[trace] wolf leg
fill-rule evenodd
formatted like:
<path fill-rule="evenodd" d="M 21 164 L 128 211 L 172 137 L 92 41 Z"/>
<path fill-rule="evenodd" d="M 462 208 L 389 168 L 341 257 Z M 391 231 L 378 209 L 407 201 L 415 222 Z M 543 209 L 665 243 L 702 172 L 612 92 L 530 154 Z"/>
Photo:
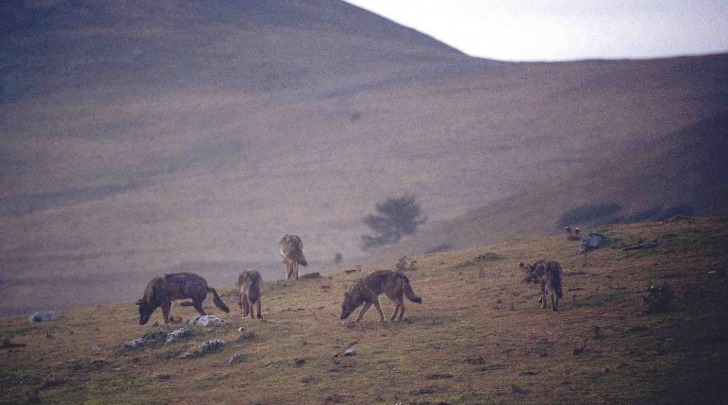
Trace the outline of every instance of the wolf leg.
<path fill-rule="evenodd" d="M 399 304 L 397 308 L 399 309 L 399 315 L 397 318 L 397 320 L 402 320 L 405 311 L 405 307 L 403 302 L 402 304 Z M 395 316 L 393 314 L 392 320 L 396 319 L 395 318 Z M 396 308 L 395 310 L 395 315 L 396 313 Z"/>
<path fill-rule="evenodd" d="M 171 306 L 171 301 L 169 302 L 164 302 L 160 305 L 162 309 L 163 317 L 165 325 L 170 323 L 169 322 L 169 317 Z"/>
<path fill-rule="evenodd" d="M 290 260 L 287 257 L 284 261 L 284 262 L 286 269 L 286 279 L 290 279 L 292 275 L 292 268 Z"/>
<path fill-rule="evenodd" d="M 298 272 L 299 268 L 299 264 L 298 262 L 294 260 L 293 263 L 293 268 L 292 273 L 295 280 L 297 280 L 299 279 Z"/>
<path fill-rule="evenodd" d="M 396 318 L 400 308 L 400 306 L 398 303 L 395 307 L 395 308 L 390 319 L 391 320 L 393 321 Z"/>
<path fill-rule="evenodd" d="M 253 310 L 253 303 L 250 299 L 249 296 L 246 302 L 246 316 L 249 315 L 251 319 L 254 317 Z"/>
<path fill-rule="evenodd" d="M 389 297 L 396 304 L 395 309 L 392 315 L 391 320 L 393 320 L 397 319 L 401 320 L 405 310 L 404 301 L 402 294 L 398 294 L 393 298 Z M 399 318 L 397 318 L 397 315 L 399 311 Z"/>
<path fill-rule="evenodd" d="M 380 305 L 378 301 L 379 300 L 375 298 L 373 301 L 373 304 L 377 310 L 380 316 L 380 322 L 383 323 L 385 322 L 384 315 Z"/>
<path fill-rule="evenodd" d="M 193 306 L 198 313 L 202 316 L 205 316 L 206 314 L 202 307 L 202 302 L 193 301 Z"/>
<path fill-rule="evenodd" d="M 256 312 L 256 316 L 258 319 L 262 319 L 263 318 L 261 312 L 261 301 L 259 298 L 256 303 L 257 310 Z"/>
<path fill-rule="evenodd" d="M 553 311 L 557 311 L 558 309 L 558 296 L 556 296 L 553 292 L 551 295 L 552 309 Z"/>
<path fill-rule="evenodd" d="M 371 307 L 372 303 L 368 302 L 366 302 L 355 322 L 357 322 L 361 320 L 370 307 Z"/>
<path fill-rule="evenodd" d="M 247 317 L 250 311 L 250 305 L 247 296 L 244 296 L 242 302 L 242 312 L 241 317 L 243 318 Z"/>

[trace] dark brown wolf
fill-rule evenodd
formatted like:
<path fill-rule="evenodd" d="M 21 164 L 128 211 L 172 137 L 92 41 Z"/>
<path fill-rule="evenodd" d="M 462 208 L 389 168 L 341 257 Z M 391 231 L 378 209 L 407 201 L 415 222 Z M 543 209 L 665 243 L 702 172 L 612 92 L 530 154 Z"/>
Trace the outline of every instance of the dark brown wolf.
<path fill-rule="evenodd" d="M 257 305 L 256 315 L 258 319 L 262 319 L 261 310 L 261 296 L 262 278 L 258 271 L 254 270 L 246 270 L 239 275 L 237 284 L 239 296 L 239 306 L 241 310 L 241 317 L 246 317 L 249 313 L 251 318 L 253 318 L 253 306 Z"/>
<path fill-rule="evenodd" d="M 401 320 L 405 311 L 403 296 L 405 296 L 411 301 L 417 303 L 421 303 L 422 299 L 414 293 L 407 276 L 398 271 L 388 270 L 378 270 L 360 279 L 346 292 L 342 305 L 341 320 L 346 319 L 357 308 L 363 304 L 365 305 L 356 320 L 356 322 L 360 321 L 371 306 L 374 305 L 380 316 L 380 321 L 384 323 L 384 316 L 378 300 L 378 296 L 383 293 L 396 304 L 391 320 Z"/>
<path fill-rule="evenodd" d="M 303 246 L 302 240 L 298 235 L 286 234 L 281 240 L 279 244 L 279 250 L 286 267 L 286 275 L 287 279 L 293 278 L 298 280 L 298 272 L 299 264 L 303 266 L 307 266 L 307 261 L 302 252 Z"/>
<path fill-rule="evenodd" d="M 562 288 L 562 269 L 558 262 L 550 260 L 540 260 L 532 265 L 519 262 L 519 266 L 527 272 L 524 281 L 540 284 L 541 288 L 541 294 L 539 301 L 543 309 L 547 307 L 547 295 L 550 295 L 553 311 L 557 311 L 559 299 L 563 297 Z"/>
<path fill-rule="evenodd" d="M 146 324 L 153 313 L 158 307 L 162 307 L 164 322 L 168 325 L 171 305 L 173 300 L 184 299 L 191 299 L 191 301 L 183 302 L 180 306 L 193 306 L 202 316 L 206 315 L 202 307 L 202 303 L 206 298 L 208 292 L 213 293 L 213 301 L 216 306 L 227 313 L 229 309 L 217 294 L 216 290 L 208 286 L 206 280 L 198 275 L 191 273 L 176 273 L 156 276 L 149 282 L 144 293 L 144 297 L 136 302 L 139 307 L 140 325 Z"/>

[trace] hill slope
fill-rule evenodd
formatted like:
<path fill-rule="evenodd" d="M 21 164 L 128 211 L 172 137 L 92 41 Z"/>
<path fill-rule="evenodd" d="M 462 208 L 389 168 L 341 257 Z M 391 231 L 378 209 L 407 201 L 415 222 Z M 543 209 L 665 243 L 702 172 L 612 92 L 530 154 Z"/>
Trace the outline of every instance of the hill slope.
<path fill-rule="evenodd" d="M 655 140 L 728 110 L 728 54 L 640 61 L 587 61 L 563 63 L 506 63 L 470 58 L 423 35 L 338 1 L 206 2 L 204 8 L 185 1 L 30 2 L 2 2 L 2 34 L 0 141 L 0 315 L 17 314 L 48 307 L 63 308 L 129 300 L 157 273 L 182 269 L 214 269 L 210 281 L 222 282 L 247 267 L 257 267 L 269 278 L 283 276 L 276 245 L 284 233 L 301 234 L 312 272 L 325 267 L 340 252 L 346 260 L 360 256 L 359 237 L 367 231 L 361 220 L 380 201 L 406 192 L 415 194 L 433 225 L 585 168 L 634 143 Z M 704 200 L 696 212 L 715 215 L 716 207 Z M 45 288 L 64 285 L 58 295 L 38 294 Z"/>
<path fill-rule="evenodd" d="M 562 231 L 565 226 L 580 227 L 587 230 L 602 224 L 662 220 L 678 215 L 702 215 L 711 214 L 728 215 L 728 183 L 724 180 L 728 169 L 728 113 L 724 112 L 656 140 L 638 142 L 606 158 L 597 160 L 581 170 L 574 170 L 555 180 L 536 185 L 530 189 L 483 207 L 459 218 L 439 223 L 389 249 L 377 254 L 392 258 L 402 255 L 449 249 L 459 249 L 525 234 L 550 234 Z"/>
<path fill-rule="evenodd" d="M 3 91 L 0 95 L 0 102 L 5 103 L 33 96 L 72 92 L 91 101 L 101 97 L 116 97 L 132 94 L 154 94 L 182 87 L 212 87 L 219 90 L 260 91 L 320 87 L 370 74 L 375 77 L 393 73 L 399 68 L 416 64 L 419 58 L 427 61 L 463 58 L 462 54 L 426 36 L 339 1 L 243 1 L 215 0 L 203 5 L 188 1 L 166 0 L 151 3 L 140 1 L 55 1 L 33 2 L 10 0 L 1 5 L 3 44 L 7 60 L 0 68 Z"/>
<path fill-rule="evenodd" d="M 26 403 L 30 400 L 45 403 L 294 403 L 511 403 L 674 404 L 690 402 L 722 403 L 727 400 L 728 321 L 724 304 L 728 286 L 727 269 L 728 221 L 719 218 L 681 219 L 660 223 L 612 226 L 600 229 L 607 237 L 604 247 L 582 255 L 577 253 L 578 242 L 561 237 L 528 238 L 465 251 L 419 257 L 418 269 L 406 272 L 416 293 L 424 298 L 421 306 L 407 301 L 406 321 L 379 324 L 373 309 L 360 324 L 346 326 L 339 323 L 339 307 L 346 287 L 371 269 L 351 274 L 340 272 L 315 280 L 265 282 L 263 297 L 264 322 L 225 315 L 227 325 L 209 328 L 186 325 L 191 335 L 181 341 L 163 344 L 166 333 L 179 327 L 138 326 L 136 306 L 130 303 L 66 311 L 61 319 L 32 325 L 24 318 L 5 319 L 0 327 L 0 382 L 6 403 Z M 538 308 L 538 286 L 523 283 L 517 263 L 544 257 L 556 258 L 564 267 L 564 296 L 558 313 Z M 182 354 L 213 338 L 227 343 L 211 354 L 181 359 Z M 648 286 L 675 294 L 665 312 L 648 312 L 662 308 Z M 145 334 L 152 340 L 143 348 L 128 348 L 123 344 Z M 187 319 L 196 314 L 190 307 L 173 306 L 172 314 Z M 236 300 L 230 287 L 218 286 L 229 305 Z M 353 344 L 357 354 L 343 357 L 343 352 Z M 385 313 L 392 310 L 391 302 L 381 297 Z M 208 301 L 205 310 L 221 315 Z M 232 365 L 223 364 L 239 353 Z M 161 320 L 158 310 L 151 322 Z"/>

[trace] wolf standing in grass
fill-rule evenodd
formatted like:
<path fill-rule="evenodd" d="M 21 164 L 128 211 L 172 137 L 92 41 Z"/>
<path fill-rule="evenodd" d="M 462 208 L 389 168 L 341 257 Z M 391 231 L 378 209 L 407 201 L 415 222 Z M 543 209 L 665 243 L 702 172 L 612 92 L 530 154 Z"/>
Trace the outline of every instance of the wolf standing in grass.
<path fill-rule="evenodd" d="M 288 279 L 293 278 L 298 281 L 298 272 L 299 264 L 303 266 L 307 266 L 307 262 L 302 252 L 303 246 L 301 238 L 296 235 L 286 234 L 281 240 L 279 244 L 280 253 L 283 258 L 284 263 L 286 267 L 286 278 Z"/>
<path fill-rule="evenodd" d="M 403 296 L 406 296 L 411 302 L 421 303 L 422 299 L 414 293 L 407 277 L 402 273 L 398 271 L 388 270 L 378 270 L 360 279 L 346 292 L 342 306 L 341 320 L 346 319 L 357 308 L 364 303 L 363 308 L 356 320 L 356 322 L 360 321 L 371 306 L 374 305 L 380 316 L 380 322 L 384 322 L 384 316 L 378 300 L 378 295 L 385 293 L 387 297 L 396 304 L 391 320 L 401 320 L 405 310 Z"/>
<path fill-rule="evenodd" d="M 519 263 L 519 266 L 525 270 L 527 274 L 524 281 L 540 284 L 541 288 L 541 296 L 539 299 L 542 308 L 547 308 L 547 295 L 550 295 L 553 311 L 557 311 L 559 299 L 563 297 L 562 288 L 562 269 L 558 262 L 549 260 L 540 260 L 532 265 L 524 263 Z"/>
<path fill-rule="evenodd" d="M 156 276 L 148 283 L 143 298 L 136 302 L 139 307 L 140 325 L 146 324 L 156 308 L 161 307 L 165 324 L 169 323 L 170 308 L 173 300 L 189 298 L 192 302 L 188 301 L 179 304 L 183 306 L 193 306 L 201 316 L 206 314 L 201 306 L 209 291 L 213 294 L 213 301 L 216 306 L 227 313 L 229 309 L 220 298 L 215 289 L 208 287 L 206 280 L 198 275 L 191 273 L 176 273 Z"/>
<path fill-rule="evenodd" d="M 239 304 L 241 311 L 241 317 L 244 318 L 250 314 L 250 317 L 253 318 L 253 306 L 257 305 L 256 317 L 262 320 L 261 309 L 261 294 L 262 278 L 259 272 L 255 270 L 246 270 L 240 274 L 237 283 L 239 298 Z"/>

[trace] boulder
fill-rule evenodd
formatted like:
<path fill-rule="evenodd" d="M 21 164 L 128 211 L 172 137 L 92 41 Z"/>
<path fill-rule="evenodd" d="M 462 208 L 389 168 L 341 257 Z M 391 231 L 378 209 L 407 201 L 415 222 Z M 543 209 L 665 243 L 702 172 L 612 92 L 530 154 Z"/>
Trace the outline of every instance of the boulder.
<path fill-rule="evenodd" d="M 198 316 L 189 320 L 188 323 L 207 327 L 208 326 L 217 326 L 222 325 L 226 323 L 226 321 L 214 315 L 205 315 L 203 316 Z"/>
<path fill-rule="evenodd" d="M 56 311 L 42 310 L 34 313 L 29 317 L 29 323 L 37 323 L 55 319 L 59 318 L 62 314 Z"/>

